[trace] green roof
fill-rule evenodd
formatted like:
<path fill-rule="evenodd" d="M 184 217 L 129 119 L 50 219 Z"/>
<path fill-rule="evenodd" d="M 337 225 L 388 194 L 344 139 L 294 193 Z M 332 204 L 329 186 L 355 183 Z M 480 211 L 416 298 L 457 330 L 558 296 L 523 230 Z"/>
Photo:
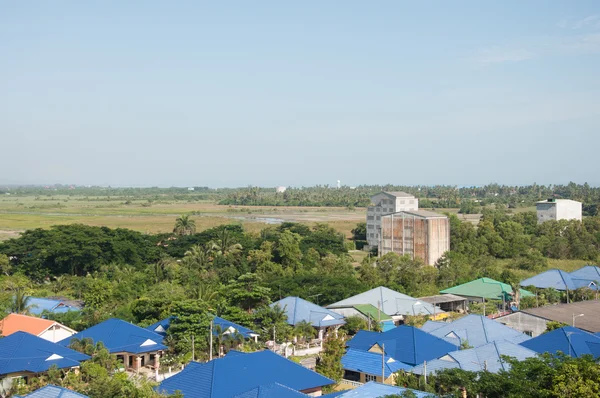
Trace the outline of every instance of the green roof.
<path fill-rule="evenodd" d="M 474 297 L 490 299 L 501 299 L 510 295 L 513 291 L 510 285 L 485 277 L 473 281 L 450 288 L 440 291 L 443 294 L 453 294 L 470 297 Z M 535 296 L 530 292 L 520 288 L 521 297 Z"/>
<path fill-rule="evenodd" d="M 382 321 L 392 320 L 393 319 L 382 311 L 381 310 L 380 314 L 377 308 L 370 304 L 357 304 L 352 306 L 358 311 L 364 315 L 371 318 L 371 319 L 376 320 L 380 319 Z"/>

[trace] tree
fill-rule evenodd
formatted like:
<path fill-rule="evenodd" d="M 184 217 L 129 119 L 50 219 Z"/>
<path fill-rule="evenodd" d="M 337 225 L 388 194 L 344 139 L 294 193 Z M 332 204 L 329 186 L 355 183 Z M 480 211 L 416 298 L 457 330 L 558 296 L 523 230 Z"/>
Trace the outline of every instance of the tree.
<path fill-rule="evenodd" d="M 209 308 L 204 302 L 197 300 L 185 300 L 177 302 L 173 305 L 172 314 L 174 317 L 166 334 L 172 337 L 175 351 L 181 353 L 191 353 L 194 349 L 196 358 L 205 358 L 207 354 L 210 324 L 213 316 L 209 314 Z M 192 348 L 192 341 L 195 343 Z"/>
<path fill-rule="evenodd" d="M 193 235 L 196 231 L 196 225 L 194 220 L 190 218 L 190 216 L 186 214 L 179 216 L 176 220 L 175 225 L 173 231 L 174 234 L 182 236 L 187 235 Z"/>
<path fill-rule="evenodd" d="M 269 302 L 270 289 L 262 285 L 261 280 L 256 274 L 248 273 L 242 275 L 235 281 L 230 281 L 229 285 L 223 289 L 232 305 L 238 305 L 249 313 L 256 307 Z"/>
<path fill-rule="evenodd" d="M 323 350 L 318 359 L 316 367 L 316 371 L 324 376 L 329 378 L 337 382 L 341 381 L 344 373 L 341 360 L 345 352 L 345 334 L 339 330 L 337 336 L 332 334 L 326 339 L 323 346 Z"/>
<path fill-rule="evenodd" d="M 5 255 L 0 253 L 0 274 L 5 274 L 3 275 L 9 276 L 12 270 L 12 266 L 10 262 L 9 257 Z"/>
<path fill-rule="evenodd" d="M 299 337 L 300 337 L 301 340 L 304 340 L 312 338 L 317 335 L 316 334 L 316 330 L 309 321 L 304 320 L 299 322 L 294 326 L 294 334 Z"/>
<path fill-rule="evenodd" d="M 28 314 L 32 306 L 31 302 L 31 297 L 27 295 L 25 288 L 17 288 L 12 291 L 14 295 L 11 304 L 10 311 L 14 313 L 21 314 Z"/>

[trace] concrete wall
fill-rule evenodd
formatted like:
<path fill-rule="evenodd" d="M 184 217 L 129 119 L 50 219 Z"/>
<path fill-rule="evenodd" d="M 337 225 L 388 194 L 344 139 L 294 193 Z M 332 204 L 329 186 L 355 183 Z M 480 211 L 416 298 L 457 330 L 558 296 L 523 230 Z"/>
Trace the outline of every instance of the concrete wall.
<path fill-rule="evenodd" d="M 582 220 L 582 203 L 576 201 L 563 199 L 559 199 L 554 202 L 539 202 L 536 204 L 538 223 L 542 223 L 551 220 Z"/>
<path fill-rule="evenodd" d="M 547 321 L 541 318 L 533 316 L 532 315 L 520 312 L 516 312 L 508 315 L 497 318 L 494 320 L 496 321 L 533 337 L 539 336 L 541 334 L 546 330 Z"/>
<path fill-rule="evenodd" d="M 380 243 L 381 216 L 401 211 L 418 210 L 418 199 L 414 197 L 397 197 L 384 193 L 380 193 L 371 197 L 371 202 L 374 206 L 367 207 L 367 241 L 369 246 L 374 247 L 378 247 Z"/>
<path fill-rule="evenodd" d="M 450 249 L 450 236 L 449 221 L 447 217 L 436 217 L 428 218 L 402 213 L 398 213 L 382 217 L 381 226 L 382 235 L 380 252 L 383 256 L 391 251 L 400 255 L 409 255 L 413 259 L 418 258 L 428 265 L 433 265 L 444 253 Z"/>

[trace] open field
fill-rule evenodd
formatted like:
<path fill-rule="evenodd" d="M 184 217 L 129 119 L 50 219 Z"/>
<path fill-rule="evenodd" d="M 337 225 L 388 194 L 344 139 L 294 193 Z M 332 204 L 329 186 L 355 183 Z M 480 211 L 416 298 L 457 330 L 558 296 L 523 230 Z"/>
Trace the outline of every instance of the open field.
<path fill-rule="evenodd" d="M 223 224 L 240 223 L 249 231 L 258 231 L 270 224 L 275 224 L 285 221 L 301 222 L 310 225 L 321 222 L 327 223 L 348 236 L 357 223 L 365 220 L 365 209 L 351 210 L 344 208 L 306 207 L 278 207 L 226 206 L 218 205 L 213 202 L 194 201 L 126 200 L 121 198 L 62 196 L 41 197 L 27 196 L 8 196 L 0 198 L 0 239 L 8 239 L 27 229 L 49 227 L 53 225 L 80 223 L 94 226 L 121 227 L 148 233 L 158 233 L 171 231 L 176 218 L 182 214 L 191 214 L 196 223 L 198 232 Z"/>

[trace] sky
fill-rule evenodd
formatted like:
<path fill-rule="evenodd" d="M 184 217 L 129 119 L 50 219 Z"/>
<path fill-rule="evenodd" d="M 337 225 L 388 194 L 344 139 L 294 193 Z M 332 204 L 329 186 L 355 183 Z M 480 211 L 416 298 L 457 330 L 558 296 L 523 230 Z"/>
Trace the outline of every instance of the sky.
<path fill-rule="evenodd" d="M 336 185 L 387 184 L 408 185 L 559 184 L 571 181 L 600 186 L 598 151 L 600 143 L 600 3 L 596 0 L 561 1 L 507 0 L 499 2 L 465 1 L 216 1 L 0 1 L 0 184 L 66 184 L 128 186 L 208 186 L 212 187 Z"/>

